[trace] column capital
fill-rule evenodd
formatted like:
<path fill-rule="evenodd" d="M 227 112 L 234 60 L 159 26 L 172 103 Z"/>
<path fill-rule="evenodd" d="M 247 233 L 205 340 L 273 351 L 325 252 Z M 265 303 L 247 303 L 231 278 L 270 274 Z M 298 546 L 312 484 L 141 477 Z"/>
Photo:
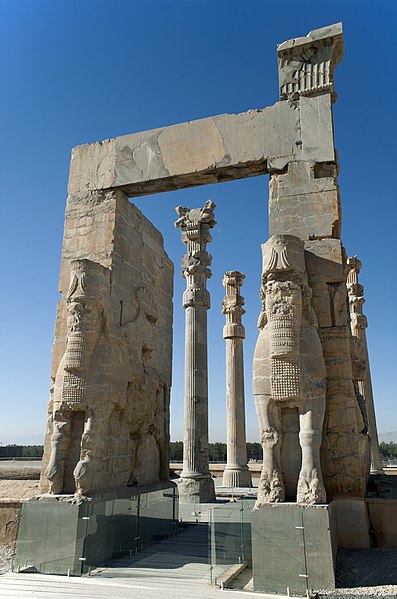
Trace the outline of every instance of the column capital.
<path fill-rule="evenodd" d="M 222 303 L 222 313 L 226 315 L 226 324 L 223 329 L 223 338 L 245 338 L 245 329 L 241 322 L 242 316 L 245 312 L 243 308 L 244 302 L 244 298 L 240 293 L 240 289 L 243 283 L 245 276 L 244 274 L 238 271 L 227 271 L 224 275 L 222 283 L 226 290 L 226 294 Z"/>
<path fill-rule="evenodd" d="M 212 264 L 212 257 L 206 250 L 206 245 L 213 240 L 209 231 L 216 225 L 214 210 L 216 206 L 212 200 L 208 200 L 205 204 L 203 208 L 197 208 L 191 209 L 188 207 L 179 206 L 175 209 L 179 217 L 173 225 L 181 230 L 182 242 L 187 246 L 187 252 L 182 258 L 182 276 L 187 280 L 186 302 L 184 301 L 184 307 L 195 305 L 197 300 L 197 305 L 202 305 L 209 304 L 209 300 L 205 299 L 206 280 L 211 276 L 211 271 L 208 267 Z"/>

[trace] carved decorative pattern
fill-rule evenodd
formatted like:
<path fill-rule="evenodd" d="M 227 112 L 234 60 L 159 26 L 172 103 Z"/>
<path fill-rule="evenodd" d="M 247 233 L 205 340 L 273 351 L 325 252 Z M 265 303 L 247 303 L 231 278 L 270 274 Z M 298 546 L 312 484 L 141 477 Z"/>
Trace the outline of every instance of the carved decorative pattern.
<path fill-rule="evenodd" d="M 312 93 L 318 91 L 327 91 L 332 89 L 333 82 L 330 75 L 330 67 L 331 61 L 329 59 L 325 61 L 312 63 L 310 62 L 301 64 L 299 69 L 292 72 L 291 77 L 291 81 L 280 87 L 280 97 L 289 96 L 296 92 L 303 94 Z M 283 68 L 288 62 L 288 56 L 280 61 L 280 68 Z"/>
<path fill-rule="evenodd" d="M 336 64 L 341 60 L 343 53 L 342 24 L 336 24 L 329 28 L 325 28 L 311 32 L 305 37 L 290 40 L 279 45 L 278 50 L 280 93 L 280 100 L 298 99 L 300 95 L 309 95 L 334 91 L 333 77 Z"/>
<path fill-rule="evenodd" d="M 71 372 L 66 371 L 64 375 L 62 390 L 62 402 L 76 406 L 84 403 L 85 398 L 86 386 L 86 379 L 85 375 L 81 375 Z"/>
<path fill-rule="evenodd" d="M 298 364 L 286 360 L 272 359 L 271 376 L 271 384 L 272 398 L 275 400 L 281 401 L 300 396 L 301 390 L 301 372 Z"/>

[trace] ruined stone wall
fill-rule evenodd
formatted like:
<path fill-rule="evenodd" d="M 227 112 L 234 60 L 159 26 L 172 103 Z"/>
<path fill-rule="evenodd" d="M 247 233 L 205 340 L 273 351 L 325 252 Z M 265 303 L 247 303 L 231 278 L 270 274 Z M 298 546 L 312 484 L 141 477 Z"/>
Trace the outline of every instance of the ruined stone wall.
<path fill-rule="evenodd" d="M 168 479 L 169 405 L 171 378 L 173 266 L 164 250 L 162 236 L 137 208 L 130 203 L 124 193 L 119 190 L 94 192 L 69 197 L 67 203 L 59 290 L 62 296 L 57 308 L 51 377 L 52 381 L 41 481 L 41 492 L 49 491 L 49 482 L 45 472 L 51 458 L 51 439 L 54 445 L 54 419 L 57 412 L 65 410 L 56 398 L 59 374 L 67 345 L 68 325 L 67 303 L 73 260 L 87 259 L 87 265 L 101 265 L 109 283 L 109 289 L 101 290 L 107 303 L 103 318 L 105 322 L 91 362 L 95 388 L 83 408 L 85 423 L 93 413 L 91 439 L 86 439 L 88 459 L 93 459 L 94 477 L 83 489 L 85 493 L 126 484 L 141 485 Z M 72 435 L 65 453 L 69 455 L 71 445 L 77 446 L 72 461 L 79 458 L 81 438 L 87 437 L 86 430 L 82 435 Z M 73 417 L 73 412 L 66 410 L 66 418 Z"/>

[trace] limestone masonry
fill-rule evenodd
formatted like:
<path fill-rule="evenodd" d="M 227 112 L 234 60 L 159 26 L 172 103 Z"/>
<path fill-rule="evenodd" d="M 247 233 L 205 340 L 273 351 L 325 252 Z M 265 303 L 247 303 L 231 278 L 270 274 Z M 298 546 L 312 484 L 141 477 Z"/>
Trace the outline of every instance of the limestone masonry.
<path fill-rule="evenodd" d="M 60 281 L 61 300 L 58 305 L 52 366 L 52 380 L 41 483 L 42 492 L 90 494 L 99 490 L 128 485 L 142 485 L 168 479 L 169 405 L 171 377 L 173 266 L 164 251 L 162 236 L 134 205 L 130 204 L 124 193 L 120 190 L 91 192 L 78 196 L 69 196 L 67 204 Z"/>
<path fill-rule="evenodd" d="M 60 280 L 61 300 L 58 305 L 52 366 L 52 381 L 41 483 L 42 493 L 87 495 L 113 487 L 151 484 L 168 478 L 169 402 L 171 379 L 173 267 L 164 250 L 162 236 L 127 198 L 269 173 L 269 240 L 263 245 L 262 306 L 254 365 L 254 389 L 264 461 L 257 507 L 291 498 L 306 505 L 336 498 L 356 498 L 362 508 L 369 473 L 371 441 L 373 468 L 380 470 L 365 332 L 359 305 L 362 294 L 352 274 L 353 262 L 347 260 L 341 240 L 341 207 L 337 177 L 339 170 L 333 135 L 334 69 L 343 56 L 342 25 L 334 24 L 278 46 L 280 100 L 276 105 L 233 115 L 222 115 L 79 146 L 72 151 Z M 186 313 L 185 413 L 184 463 L 179 492 L 188 501 L 210 501 L 215 494 L 208 468 L 208 444 L 206 324 L 209 296 L 206 286 L 211 258 L 206 249 L 214 222 L 214 204 L 209 200 L 201 210 L 179 207 L 177 224 L 187 248 L 182 267 L 187 286 L 183 302 Z M 227 344 L 241 345 L 243 335 L 226 336 Z M 243 468 L 246 457 L 237 452 L 231 459 Z M 243 395 L 241 374 L 239 380 L 237 396 Z M 232 363 L 238 373 L 240 358 Z"/>

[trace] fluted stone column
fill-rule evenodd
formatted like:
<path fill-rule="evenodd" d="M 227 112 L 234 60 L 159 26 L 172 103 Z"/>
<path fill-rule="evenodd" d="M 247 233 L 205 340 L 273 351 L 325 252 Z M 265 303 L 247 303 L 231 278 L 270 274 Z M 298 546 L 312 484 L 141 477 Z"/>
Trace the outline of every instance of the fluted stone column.
<path fill-rule="evenodd" d="M 360 340 L 362 349 L 364 366 L 362 378 L 357 381 L 359 392 L 364 399 L 368 422 L 368 431 L 371 441 L 371 473 L 383 474 L 377 430 L 374 404 L 369 360 L 366 336 L 366 329 L 368 325 L 367 319 L 361 310 L 365 301 L 364 296 L 364 287 L 358 281 L 358 276 L 362 266 L 361 261 L 357 259 L 357 255 L 347 259 L 348 268 L 347 285 L 349 299 L 350 321 L 352 335 Z"/>
<path fill-rule="evenodd" d="M 203 208 L 190 209 L 180 206 L 176 209 L 179 217 L 174 226 L 181 229 L 182 241 L 187 245 L 187 251 L 182 260 L 183 274 L 187 287 L 183 297 L 183 307 L 186 311 L 185 346 L 184 405 L 184 434 L 183 467 L 179 483 L 179 495 L 182 502 L 201 503 L 215 500 L 214 484 L 209 469 L 208 438 L 208 376 L 207 353 L 207 311 L 210 306 L 210 297 L 206 287 L 207 280 L 211 275 L 210 267 L 212 258 L 206 250 L 207 243 L 211 241 L 210 229 L 215 225 L 214 212 L 215 204 L 209 199 Z"/>
<path fill-rule="evenodd" d="M 245 329 L 241 322 L 242 316 L 245 312 L 243 308 L 244 299 L 240 294 L 240 288 L 245 277 L 243 273 L 236 271 L 227 271 L 222 282 L 226 290 L 226 295 L 223 301 L 223 308 L 222 313 L 226 315 L 226 324 L 222 332 L 226 343 L 226 406 L 227 428 L 227 462 L 223 477 L 223 486 L 232 487 L 252 487 L 252 479 L 247 464 L 245 417 L 244 387 L 243 340 L 245 336 Z"/>

